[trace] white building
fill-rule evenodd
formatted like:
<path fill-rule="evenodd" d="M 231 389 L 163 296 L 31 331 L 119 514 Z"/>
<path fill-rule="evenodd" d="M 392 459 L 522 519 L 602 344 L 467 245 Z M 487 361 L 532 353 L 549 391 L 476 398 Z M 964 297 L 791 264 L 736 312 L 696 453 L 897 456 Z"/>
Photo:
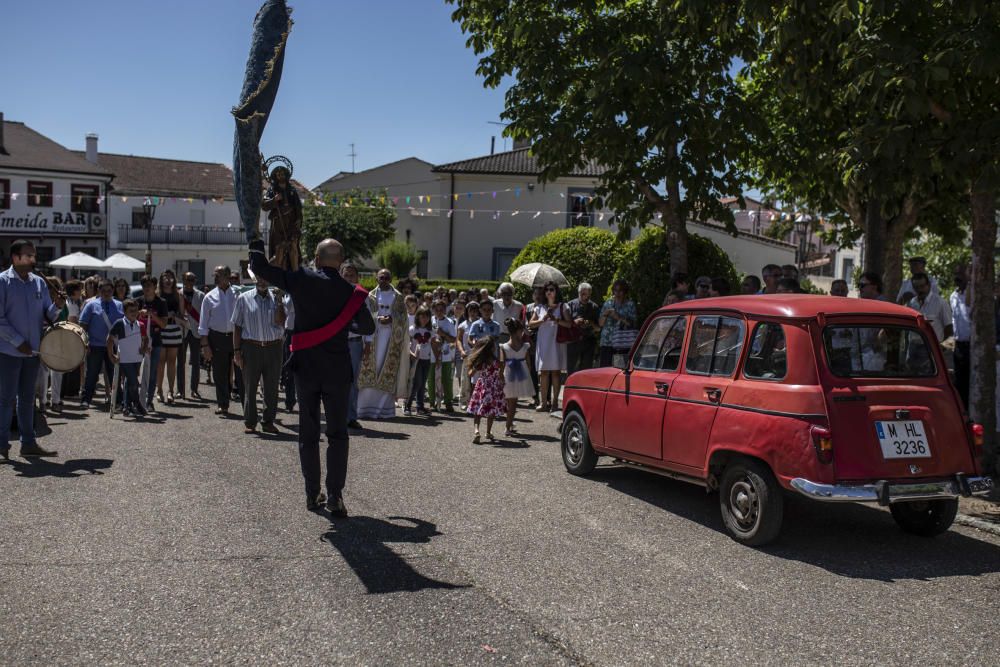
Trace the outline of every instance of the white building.
<path fill-rule="evenodd" d="M 235 202 L 232 171 L 224 164 L 98 153 L 95 145 L 96 164 L 116 174 L 109 195 L 111 225 L 108 231 L 108 254 L 123 252 L 144 261 L 148 241 L 151 245 L 154 276 L 169 268 L 179 274 L 190 270 L 197 276 L 199 284 L 211 284 L 213 267 L 223 265 L 242 272 L 244 279 L 249 277 L 245 270 L 247 262 L 246 238 Z M 150 227 L 142 209 L 146 197 L 158 204 Z M 266 217 L 262 215 L 261 231 L 266 235 Z"/>
<path fill-rule="evenodd" d="M 33 241 L 36 245 L 38 268 L 46 271 L 48 262 L 63 255 L 79 251 L 101 258 L 105 257 L 109 209 L 107 193 L 113 175 L 110 170 L 87 161 L 83 156 L 62 146 L 20 122 L 5 121 L 0 113 L 0 267 L 8 265 L 10 243 L 21 238 Z M 90 136 L 87 141 L 96 147 L 96 137 Z"/>

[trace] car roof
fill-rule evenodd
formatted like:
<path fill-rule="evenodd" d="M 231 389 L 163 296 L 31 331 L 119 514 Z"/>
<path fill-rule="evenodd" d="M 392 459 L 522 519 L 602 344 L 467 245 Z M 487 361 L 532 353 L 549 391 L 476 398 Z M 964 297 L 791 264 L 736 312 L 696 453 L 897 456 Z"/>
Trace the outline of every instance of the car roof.
<path fill-rule="evenodd" d="M 827 316 L 838 315 L 885 315 L 899 317 L 916 318 L 919 313 L 913 309 L 885 301 L 847 297 L 839 297 L 798 294 L 775 294 L 771 295 L 745 295 L 686 300 L 672 305 L 660 308 L 657 312 L 720 310 L 737 311 L 746 314 L 760 316 L 799 319 L 812 319 L 822 314 Z"/>

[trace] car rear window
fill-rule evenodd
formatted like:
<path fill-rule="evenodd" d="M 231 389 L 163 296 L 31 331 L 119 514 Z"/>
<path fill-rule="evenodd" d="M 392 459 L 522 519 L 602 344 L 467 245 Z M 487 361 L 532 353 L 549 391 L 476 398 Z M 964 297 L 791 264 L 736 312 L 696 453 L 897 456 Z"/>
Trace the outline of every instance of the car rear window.
<path fill-rule="evenodd" d="M 826 327 L 822 335 L 830 369 L 833 374 L 842 377 L 896 378 L 931 377 L 938 375 L 932 352 L 926 337 L 918 330 L 911 327 L 871 325 L 840 325 Z"/>

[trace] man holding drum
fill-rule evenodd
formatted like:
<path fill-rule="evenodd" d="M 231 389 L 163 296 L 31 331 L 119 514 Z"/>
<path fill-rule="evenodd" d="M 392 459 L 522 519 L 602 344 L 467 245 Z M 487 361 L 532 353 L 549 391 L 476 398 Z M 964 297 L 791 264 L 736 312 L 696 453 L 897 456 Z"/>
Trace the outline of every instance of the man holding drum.
<path fill-rule="evenodd" d="M 65 297 L 61 294 L 53 301 L 49 293 L 48 286 L 42 278 L 34 273 L 36 254 L 34 245 L 30 241 L 16 240 L 10 246 L 11 267 L 0 274 L 0 457 L 9 458 L 9 434 L 14 410 L 16 406 L 20 436 L 20 451 L 22 456 L 56 456 L 56 452 L 43 449 L 35 440 L 33 403 L 34 389 L 39 369 L 38 349 L 45 320 L 54 321 L 65 304 Z"/>

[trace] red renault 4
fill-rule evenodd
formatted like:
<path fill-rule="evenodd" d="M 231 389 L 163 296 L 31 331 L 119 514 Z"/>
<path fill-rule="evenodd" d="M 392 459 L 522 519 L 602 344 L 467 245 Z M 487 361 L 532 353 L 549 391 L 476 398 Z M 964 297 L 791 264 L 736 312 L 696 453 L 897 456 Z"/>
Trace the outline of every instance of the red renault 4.
<path fill-rule="evenodd" d="M 918 312 L 893 304 L 869 300 L 798 295 L 711 298 L 680 303 L 657 310 L 645 323 L 624 369 L 604 368 L 575 372 L 566 383 L 561 437 L 563 462 L 570 473 L 583 476 L 593 470 L 600 455 L 719 491 L 723 523 L 736 540 L 753 546 L 767 543 L 779 535 L 785 491 L 822 501 L 878 503 L 889 508 L 896 522 L 907 532 L 930 536 L 947 530 L 956 516 L 959 496 L 988 494 L 994 482 L 980 473 L 982 428 L 968 422 L 948 375 L 934 331 Z"/>

